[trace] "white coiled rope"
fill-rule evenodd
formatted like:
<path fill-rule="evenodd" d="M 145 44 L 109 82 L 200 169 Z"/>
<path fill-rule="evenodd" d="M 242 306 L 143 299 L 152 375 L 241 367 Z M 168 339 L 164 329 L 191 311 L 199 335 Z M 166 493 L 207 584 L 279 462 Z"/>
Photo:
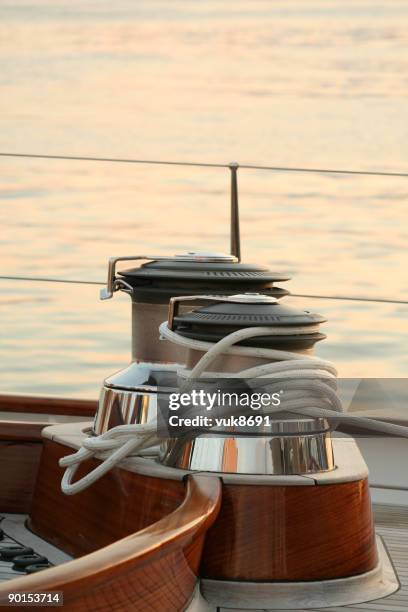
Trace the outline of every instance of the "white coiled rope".
<path fill-rule="evenodd" d="M 266 380 L 269 387 L 272 379 L 285 380 L 285 409 L 306 416 L 328 418 L 337 423 L 342 422 L 361 425 L 366 428 L 397 436 L 408 437 L 408 428 L 401 426 L 372 420 L 368 418 L 345 413 L 336 392 L 336 381 L 337 371 L 331 362 L 312 356 L 274 349 L 236 345 L 244 340 L 260 336 L 285 335 L 288 331 L 273 327 L 246 328 L 233 332 L 215 344 L 187 338 L 168 328 L 166 321 L 160 325 L 160 333 L 162 338 L 187 348 L 206 352 L 191 371 L 184 369 L 177 373 L 187 381 L 199 379 L 206 372 L 211 377 L 250 379 L 252 387 L 262 386 Z M 157 419 L 146 424 L 117 426 L 98 436 L 91 436 L 84 439 L 81 448 L 74 454 L 61 458 L 59 462 L 60 466 L 66 468 L 61 484 L 62 493 L 73 495 L 87 488 L 127 457 L 135 455 L 148 448 L 156 446 L 161 442 L 157 432 Z M 210 372 L 209 367 L 218 356 L 227 354 L 247 356 L 271 360 L 269 362 L 232 374 Z M 72 482 L 74 476 L 81 463 L 96 456 L 103 461 L 97 467 L 76 482 Z M 291 329 L 292 333 L 307 334 L 317 330 L 317 325 Z M 279 406 L 268 408 L 268 412 L 278 411 L 283 409 Z"/>

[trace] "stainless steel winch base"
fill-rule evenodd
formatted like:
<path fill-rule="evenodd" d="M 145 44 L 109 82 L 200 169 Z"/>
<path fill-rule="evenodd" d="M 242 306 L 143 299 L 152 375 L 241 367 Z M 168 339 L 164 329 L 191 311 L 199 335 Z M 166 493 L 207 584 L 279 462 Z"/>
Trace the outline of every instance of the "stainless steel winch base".
<path fill-rule="evenodd" d="M 94 419 L 93 432 L 96 435 L 100 435 L 113 428 L 120 425 L 139 424 L 145 424 L 155 419 L 157 414 L 157 393 L 153 391 L 150 394 L 147 390 L 139 391 L 129 391 L 122 389 L 115 389 L 104 386 L 101 391 L 97 412 Z"/>
<path fill-rule="evenodd" d="M 131 362 L 127 367 L 112 375 L 106 379 L 100 393 L 99 402 L 94 422 L 93 433 L 99 435 L 116 426 L 128 424 L 145 424 L 155 419 L 157 415 L 158 374 L 166 376 L 175 376 L 180 365 L 176 363 Z"/>
<path fill-rule="evenodd" d="M 379 562 L 373 570 L 356 576 L 338 579 L 318 581 L 288 582 L 258 582 L 226 581 L 205 579 L 201 580 L 201 593 L 208 602 L 216 607 L 228 610 L 287 610 L 291 609 L 304 610 L 345 606 L 378 600 L 394 593 L 399 589 L 399 582 L 392 563 L 381 537 L 377 536 L 377 543 Z M 384 609 L 379 605 L 378 610 Z"/>
<path fill-rule="evenodd" d="M 334 470 L 335 464 L 331 436 L 329 431 L 313 431 L 319 421 L 312 419 L 297 419 L 290 421 L 275 421 L 275 426 L 282 426 L 286 423 L 293 425 L 298 431 L 293 434 L 287 434 L 282 430 L 282 434 L 258 436 L 245 436 L 234 434 L 203 435 L 190 440 L 181 438 L 169 439 L 164 446 L 159 460 L 163 465 L 184 470 L 224 473 L 274 475 L 314 474 Z M 309 426 L 310 432 L 306 432 Z"/>
<path fill-rule="evenodd" d="M 105 381 L 100 393 L 99 403 L 94 423 L 93 432 L 99 435 L 118 425 L 147 423 L 157 416 L 157 384 L 150 382 L 156 371 L 176 370 L 185 363 L 186 355 L 185 348 L 160 339 L 159 326 L 168 317 L 168 304 L 148 304 L 141 302 L 132 302 L 132 362 L 125 368 L 109 376 Z"/>

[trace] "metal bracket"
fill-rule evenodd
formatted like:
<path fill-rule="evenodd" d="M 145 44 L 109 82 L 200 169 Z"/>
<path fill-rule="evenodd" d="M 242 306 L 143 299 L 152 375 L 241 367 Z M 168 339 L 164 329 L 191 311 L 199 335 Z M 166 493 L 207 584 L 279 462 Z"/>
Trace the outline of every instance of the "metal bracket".
<path fill-rule="evenodd" d="M 150 256 L 139 255 L 135 256 L 122 256 L 109 258 L 108 267 L 107 286 L 100 290 L 100 299 L 104 300 L 112 298 L 115 291 L 122 289 L 129 293 L 133 291 L 132 287 L 120 279 L 115 279 L 116 268 L 116 264 L 121 261 L 153 260 L 168 259 L 168 257 L 160 256 Z"/>

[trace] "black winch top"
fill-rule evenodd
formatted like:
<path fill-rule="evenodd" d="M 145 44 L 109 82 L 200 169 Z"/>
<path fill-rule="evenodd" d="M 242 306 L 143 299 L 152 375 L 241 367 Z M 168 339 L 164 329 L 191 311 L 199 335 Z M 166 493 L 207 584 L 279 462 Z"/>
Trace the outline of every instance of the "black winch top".
<path fill-rule="evenodd" d="M 318 314 L 280 304 L 277 300 L 272 297 L 256 294 L 247 294 L 232 296 L 229 300 L 213 303 L 174 317 L 174 330 L 181 335 L 194 339 L 212 342 L 216 342 L 232 332 L 249 327 L 275 327 L 288 332 L 281 335 L 268 335 L 252 338 L 239 344 L 250 346 L 260 346 L 285 350 L 310 348 L 317 342 L 327 337 L 316 329 L 319 324 L 327 321 L 324 317 Z M 300 333 L 295 330 L 300 327 L 305 329 L 305 333 Z M 310 333 L 306 330 L 311 326 Z"/>
<path fill-rule="evenodd" d="M 274 282 L 285 281 L 291 278 L 286 274 L 273 272 L 264 266 L 234 262 L 234 258 L 229 256 L 214 254 L 188 253 L 188 254 L 162 260 L 155 260 L 147 262 L 139 267 L 122 271 L 117 274 L 133 287 L 133 296 L 136 301 L 157 302 L 167 302 L 170 297 L 197 294 L 203 294 L 226 295 L 239 292 L 258 292 L 278 298 L 288 294 L 287 290 L 274 286 Z"/>

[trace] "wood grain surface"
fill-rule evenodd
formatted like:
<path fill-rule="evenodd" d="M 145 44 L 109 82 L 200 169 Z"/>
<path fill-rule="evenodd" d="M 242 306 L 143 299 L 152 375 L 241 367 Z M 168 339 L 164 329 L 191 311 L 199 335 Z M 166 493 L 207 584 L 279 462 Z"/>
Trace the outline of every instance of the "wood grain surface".
<path fill-rule="evenodd" d="M 1 512 L 30 513 L 31 505 L 39 464 L 42 447 L 42 438 L 41 434 L 43 427 L 48 424 L 44 422 L 16 421 L 10 420 L 0 422 L 0 508 Z"/>
<path fill-rule="evenodd" d="M 0 508 L 2 512 L 19 513 L 26 513 L 30 512 L 34 488 L 39 465 L 42 446 L 41 442 L 19 442 L 15 440 L 5 439 L 0 439 Z"/>
<path fill-rule="evenodd" d="M 34 422 L 22 420 L 13 420 L 12 415 L 11 418 L 6 420 L 0 420 L 0 440 L 4 441 L 33 442 L 38 442 L 42 444 L 42 432 L 43 428 L 49 425 L 49 422 L 42 420 Z"/>
<path fill-rule="evenodd" d="M 203 556 L 201 572 L 204 577 L 225 580 L 319 580 L 349 576 L 365 572 L 376 566 L 377 558 L 369 489 L 366 479 L 348 483 L 312 486 L 223 485 L 223 502 L 219 516 L 207 536 Z M 32 506 L 31 525 L 33 531 L 74 556 L 88 553 L 155 522 L 176 508 L 181 501 L 183 494 L 183 482 L 139 475 L 122 469 L 114 469 L 88 489 L 74 496 L 65 496 L 59 488 L 63 471 L 58 465 L 58 459 L 71 451 L 60 444 L 46 440 Z M 92 460 L 79 471 L 78 478 L 98 463 Z"/>
<path fill-rule="evenodd" d="M 92 418 L 95 414 L 98 403 L 96 400 L 73 399 L 50 397 L 0 394 L 0 411 L 26 413 L 36 413 L 75 416 L 88 416 Z"/>
<path fill-rule="evenodd" d="M 167 515 L 178 507 L 184 496 L 184 482 L 143 476 L 118 468 L 112 470 L 89 488 L 73 496 L 67 496 L 62 493 L 60 485 L 64 470 L 58 466 L 58 461 L 61 457 L 74 452 L 73 449 L 45 439 L 43 452 L 31 510 L 30 527 L 34 532 L 74 557 L 86 554 L 146 527 Z M 98 464 L 96 459 L 83 464 L 78 471 L 78 479 Z"/>
<path fill-rule="evenodd" d="M 221 483 L 216 477 L 199 475 L 188 477 L 184 500 L 176 510 L 149 527 L 88 555 L 51 569 L 0 584 L 0 605 L 6 607 L 8 592 L 31 592 L 64 591 L 64 610 L 81 612 L 90 611 L 105 612 L 135 610 L 139 612 L 177 612 L 185 609 L 194 591 L 205 533 L 214 520 L 219 511 L 221 499 Z"/>
<path fill-rule="evenodd" d="M 201 572 L 204 577 L 227 580 L 263 581 L 282 580 L 319 580 L 343 577 L 363 573 L 375 567 L 377 560 L 373 519 L 367 479 L 354 482 L 309 487 L 295 486 L 270 486 L 224 485 L 222 507 L 216 522 L 207 534 L 203 556 Z"/>

